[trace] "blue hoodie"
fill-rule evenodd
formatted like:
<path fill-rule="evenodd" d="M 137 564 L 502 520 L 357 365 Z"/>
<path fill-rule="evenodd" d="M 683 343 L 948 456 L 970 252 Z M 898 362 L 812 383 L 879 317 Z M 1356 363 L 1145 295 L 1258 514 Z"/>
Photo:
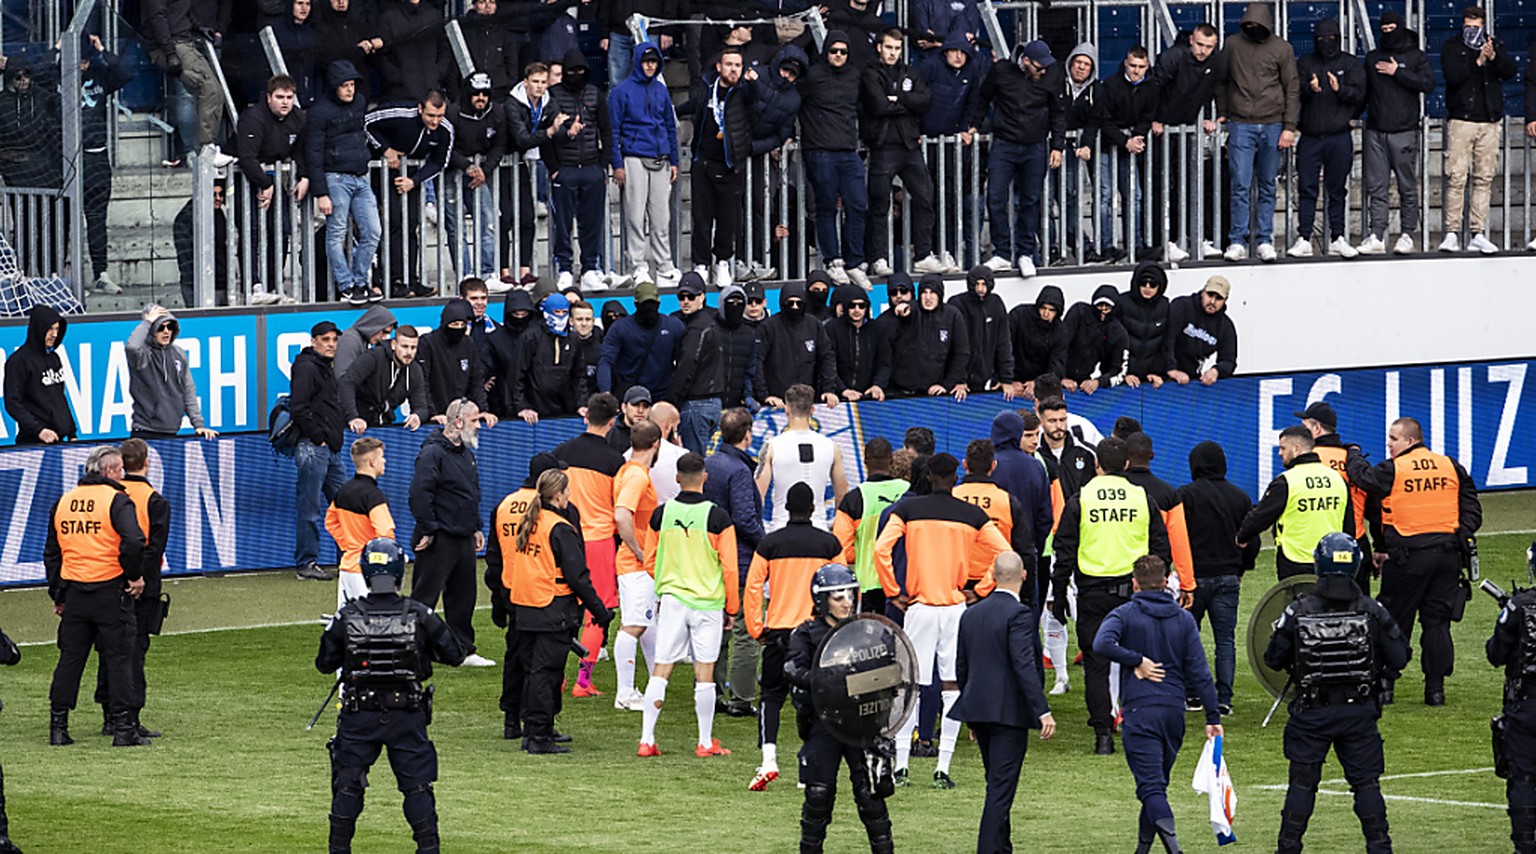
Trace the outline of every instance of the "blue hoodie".
<path fill-rule="evenodd" d="M 1135 592 L 1131 601 L 1114 609 L 1103 621 L 1095 638 L 1093 648 L 1096 653 L 1120 664 L 1120 703 L 1126 709 L 1149 705 L 1184 706 L 1187 697 L 1203 698 L 1207 725 L 1221 724 L 1216 692 L 1194 617 L 1165 590 Z M 1163 665 L 1166 674 L 1161 682 L 1138 679 L 1134 672 L 1144 656 Z"/>
<path fill-rule="evenodd" d="M 1024 452 L 1020 446 L 1020 440 L 1024 431 L 1024 419 L 1014 410 L 1003 410 L 994 417 L 991 429 L 991 440 L 994 445 L 996 466 L 992 474 L 992 481 L 1022 503 L 1030 517 L 1037 554 L 1046 554 L 1046 542 L 1053 528 L 1054 518 L 1051 503 L 1049 476 L 1044 465 Z"/>
<path fill-rule="evenodd" d="M 654 77 L 647 76 L 642 68 L 641 59 L 647 51 L 661 52 L 656 42 L 646 41 L 635 45 L 633 53 L 633 69 L 631 75 L 613 88 L 608 97 L 608 109 L 612 140 L 609 150 L 613 169 L 623 168 L 623 157 L 656 158 L 666 157 L 674 168 L 680 164 L 675 111 L 668 89 L 661 77 L 665 62 L 663 58 Z"/>
<path fill-rule="evenodd" d="M 921 117 L 920 125 L 924 135 L 933 136 L 956 134 L 967 129 L 969 119 L 976 107 L 981 81 L 985 78 L 989 65 L 981 54 L 973 48 L 962 33 L 958 32 L 950 35 L 944 42 L 942 49 L 931 52 L 916 64 L 916 76 L 928 86 L 932 95 L 932 101 L 928 112 Z M 945 52 L 952 49 L 963 50 L 968 57 L 966 63 L 959 69 L 952 68 L 946 63 Z"/>

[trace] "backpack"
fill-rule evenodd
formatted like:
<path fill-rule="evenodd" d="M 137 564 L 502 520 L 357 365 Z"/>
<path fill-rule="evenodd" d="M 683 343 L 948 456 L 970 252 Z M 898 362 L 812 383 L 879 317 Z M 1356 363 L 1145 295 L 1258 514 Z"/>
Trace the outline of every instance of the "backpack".
<path fill-rule="evenodd" d="M 268 416 L 269 430 L 269 442 L 273 451 L 278 454 L 290 457 L 294 455 L 300 435 L 289 408 L 289 394 L 280 394 Z"/>

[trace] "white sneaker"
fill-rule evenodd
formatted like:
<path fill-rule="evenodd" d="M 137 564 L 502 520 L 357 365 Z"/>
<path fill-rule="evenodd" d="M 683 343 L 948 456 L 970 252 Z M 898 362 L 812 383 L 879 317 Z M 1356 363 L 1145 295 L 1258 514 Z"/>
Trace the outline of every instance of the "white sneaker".
<path fill-rule="evenodd" d="M 760 265 L 754 261 L 748 266 L 755 281 L 769 281 L 777 278 L 777 272 L 776 268 Z"/>
<path fill-rule="evenodd" d="M 264 287 L 259 283 L 254 285 L 249 304 L 253 306 L 263 306 L 277 304 L 281 298 L 278 294 L 266 291 Z"/>
<path fill-rule="evenodd" d="M 95 289 L 103 293 L 112 295 L 121 294 L 124 290 L 114 282 L 108 274 L 104 273 L 96 278 L 94 285 Z"/>
<path fill-rule="evenodd" d="M 476 653 L 470 653 L 463 661 L 461 666 L 474 667 L 492 667 L 496 666 L 497 662 L 493 660 L 486 658 Z"/>
<path fill-rule="evenodd" d="M 850 282 L 867 291 L 872 289 L 872 285 L 865 270 L 864 265 L 846 269 L 845 272 Z"/>
<path fill-rule="evenodd" d="M 1269 263 L 1275 261 L 1278 256 L 1273 244 L 1266 242 L 1258 245 L 1256 252 L 1257 256 L 1262 262 Z"/>
<path fill-rule="evenodd" d="M 637 284 L 644 282 L 655 282 L 651 275 L 648 265 L 640 264 L 635 267 L 632 272 L 632 279 Z"/>
<path fill-rule="evenodd" d="M 499 295 L 507 293 L 516 287 L 516 283 L 507 281 L 499 276 L 493 276 L 485 280 L 488 293 L 492 295 Z"/>
<path fill-rule="evenodd" d="M 1241 244 L 1235 243 L 1231 243 L 1228 247 L 1222 257 L 1229 262 L 1240 262 L 1247 259 L 1247 252 L 1246 247 Z"/>
<path fill-rule="evenodd" d="M 570 288 L 574 281 L 573 274 L 569 271 L 563 271 L 558 274 L 556 285 L 556 290 L 562 292 Z"/>
<path fill-rule="evenodd" d="M 917 262 L 913 266 L 913 271 L 918 274 L 939 273 L 941 274 L 947 272 L 947 265 L 936 255 L 931 253 Z"/>
<path fill-rule="evenodd" d="M 1487 239 L 1483 233 L 1477 233 L 1468 242 L 1467 247 L 1469 251 L 1476 251 L 1486 255 L 1496 254 L 1499 251 L 1497 246 Z"/>
<path fill-rule="evenodd" d="M 635 691 L 621 694 L 614 699 L 614 709 L 624 711 L 643 711 L 643 695 L 640 691 L 636 690 Z"/>
<path fill-rule="evenodd" d="M 657 278 L 655 283 L 659 285 L 676 286 L 680 281 L 683 274 L 681 270 L 676 267 L 671 270 L 662 272 Z"/>
<path fill-rule="evenodd" d="M 1335 239 L 1328 247 L 1328 253 L 1345 258 L 1355 258 L 1359 253 L 1355 247 L 1351 245 L 1345 237 L 1341 236 Z"/>
<path fill-rule="evenodd" d="M 603 274 L 595 270 L 588 270 L 583 273 L 580 280 L 580 289 L 584 292 L 598 292 L 607 290 L 607 284 Z"/>
<path fill-rule="evenodd" d="M 894 271 L 887 259 L 882 258 L 875 261 L 869 270 L 869 274 L 879 277 L 884 276 L 890 276 Z M 939 272 L 937 269 L 931 272 Z M 922 273 L 928 271 L 918 271 Z"/>
<path fill-rule="evenodd" d="M 1461 249 L 1459 239 L 1459 235 L 1455 232 L 1446 233 L 1437 251 L 1446 252 L 1459 252 Z"/>
<path fill-rule="evenodd" d="M 850 283 L 850 278 L 841 259 L 835 259 L 827 263 L 825 269 L 829 277 L 836 284 L 842 285 Z"/>
<path fill-rule="evenodd" d="M 609 288 L 614 289 L 624 288 L 633 281 L 638 282 L 638 280 L 629 275 L 609 271 L 603 275 L 604 280 Z"/>
<path fill-rule="evenodd" d="M 1300 258 L 1311 257 L 1313 253 L 1311 242 L 1309 239 L 1300 236 L 1291 247 L 1287 249 L 1287 256 Z"/>
<path fill-rule="evenodd" d="M 536 202 L 535 209 L 536 217 L 541 218 L 547 218 L 549 214 L 549 208 L 547 203 L 541 200 Z"/>
<path fill-rule="evenodd" d="M 1529 243 L 1527 244 L 1526 248 L 1529 250 L 1536 251 L 1536 239 L 1534 239 Z"/>
<path fill-rule="evenodd" d="M 1412 235 L 1402 233 L 1394 245 L 1393 250 L 1394 254 L 1404 255 L 1415 253 L 1415 245 Z"/>
<path fill-rule="evenodd" d="M 1034 277 L 1037 272 L 1036 268 L 1031 258 L 1027 256 L 1020 256 L 1018 260 L 1018 268 L 1021 277 L 1026 278 Z"/>
<path fill-rule="evenodd" d="M 607 646 L 603 646 L 599 647 L 597 660 L 599 662 L 609 661 L 609 654 Z"/>
<path fill-rule="evenodd" d="M 426 202 L 425 207 L 424 218 L 427 223 L 435 227 L 438 223 L 438 216 L 436 202 Z"/>
<path fill-rule="evenodd" d="M 963 269 L 951 253 L 945 252 L 941 258 L 945 268 L 944 273 L 962 273 Z M 1533 241 L 1533 248 L 1536 248 L 1536 241 Z"/>
<path fill-rule="evenodd" d="M 1050 689 L 1049 694 L 1053 696 L 1059 696 L 1068 692 L 1069 688 L 1069 680 L 1056 680 L 1052 688 Z"/>
<path fill-rule="evenodd" d="M 722 260 L 715 263 L 714 267 L 715 285 L 722 289 L 731 285 L 732 281 L 732 277 L 731 262 Z"/>
<path fill-rule="evenodd" d="M 983 264 L 995 273 L 1001 273 L 1013 269 L 1013 265 L 1005 258 L 995 255 Z"/>
<path fill-rule="evenodd" d="M 225 153 L 215 145 L 211 150 L 213 166 L 218 169 L 222 169 L 234 163 L 237 159 L 233 156 Z"/>
<path fill-rule="evenodd" d="M 1212 259 L 1224 256 L 1222 250 L 1209 240 L 1202 240 L 1200 244 L 1200 254 L 1202 259 Z"/>
<path fill-rule="evenodd" d="M 1171 263 L 1178 263 L 1188 259 L 1190 255 L 1175 243 L 1169 242 L 1166 247 L 1165 254 L 1167 261 Z"/>
<path fill-rule="evenodd" d="M 1368 255 L 1381 255 L 1386 253 L 1386 247 L 1382 239 L 1374 235 L 1368 235 L 1364 241 L 1358 246 L 1357 250 L 1359 254 Z"/>

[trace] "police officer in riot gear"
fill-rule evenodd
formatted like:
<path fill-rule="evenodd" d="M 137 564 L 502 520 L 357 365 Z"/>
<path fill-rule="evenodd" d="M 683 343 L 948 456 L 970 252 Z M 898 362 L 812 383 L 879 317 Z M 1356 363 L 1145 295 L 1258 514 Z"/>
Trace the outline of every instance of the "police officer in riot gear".
<path fill-rule="evenodd" d="M 1536 854 L 1536 588 L 1517 590 L 1505 600 L 1494 632 L 1485 645 L 1489 664 L 1505 667 L 1503 714 L 1494 720 L 1496 773 L 1505 778 L 1512 839 L 1516 854 Z M 1536 542 L 1528 554 L 1528 572 L 1536 583 Z"/>
<path fill-rule="evenodd" d="M 328 673 L 341 669 L 344 688 L 336 735 L 330 742 L 333 797 L 330 816 L 330 854 L 350 853 L 356 821 L 362 810 L 368 771 L 385 746 L 404 801 L 404 813 L 412 829 L 418 854 L 435 854 L 440 851 L 433 785 L 437 777 L 437 755 L 426 729 L 431 717 L 431 689 L 423 684 L 431 675 L 433 659 L 457 667 L 467 654 L 443 621 L 422 603 L 398 595 L 404 575 L 404 552 L 394 541 L 380 538 L 369 541 L 360 554 L 360 566 L 370 594 L 345 604 L 322 636 L 316 662 L 317 671 Z"/>
<path fill-rule="evenodd" d="M 1318 581 L 1312 593 L 1298 597 L 1281 615 L 1263 657 L 1266 665 L 1276 670 L 1289 670 L 1296 689 L 1284 735 L 1284 752 L 1291 765 L 1276 854 L 1295 854 L 1302 850 L 1302 839 L 1312 813 L 1325 757 L 1332 748 L 1354 793 L 1354 810 L 1360 821 L 1368 854 L 1389 854 L 1392 850 L 1385 803 L 1378 784 L 1385 765 L 1378 723 L 1382 707 L 1380 692 L 1385 681 L 1395 679 L 1410 658 L 1408 646 L 1394 619 L 1383 606 L 1364 594 L 1353 580 L 1362 556 L 1356 541 L 1346 534 L 1335 532 L 1322 537 L 1313 554 Z"/>
<path fill-rule="evenodd" d="M 890 763 L 886 752 L 851 746 L 837 739 L 815 714 L 810 694 L 817 649 L 833 630 L 848 622 L 858 610 L 859 582 L 853 571 L 842 565 L 829 563 L 817 570 L 810 583 L 814 615 L 792 631 L 784 673 L 790 684 L 802 746 L 799 754 L 800 782 L 805 786 L 805 800 L 802 808 L 800 854 L 820 854 L 832 816 L 839 763 L 846 762 L 858 813 L 867 831 L 872 854 L 887 854 L 895 850 L 885 798 L 895 791 Z"/>

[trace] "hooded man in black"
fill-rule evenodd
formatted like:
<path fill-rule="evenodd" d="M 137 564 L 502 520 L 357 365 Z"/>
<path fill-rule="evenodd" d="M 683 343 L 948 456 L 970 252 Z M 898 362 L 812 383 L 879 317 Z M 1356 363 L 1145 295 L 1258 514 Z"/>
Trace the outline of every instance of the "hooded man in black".
<path fill-rule="evenodd" d="M 1358 115 L 1366 97 L 1366 73 L 1357 55 L 1343 53 L 1339 20 L 1328 17 L 1314 24 L 1314 51 L 1297 59 L 1300 88 L 1300 115 L 1297 126 L 1301 134 L 1296 153 L 1299 206 L 1297 241 L 1286 253 L 1291 257 L 1309 257 L 1312 253 L 1311 238 L 1313 234 L 1320 173 L 1327 191 L 1327 230 L 1322 234 L 1327 253 L 1349 258 L 1359 254 L 1349 242 L 1346 219 L 1347 189 L 1354 158 L 1351 121 Z"/>
<path fill-rule="evenodd" d="M 540 150 L 549 172 L 554 197 L 553 252 L 561 289 L 570 284 L 573 265 L 573 221 L 581 234 L 582 286 L 594 290 L 602 283 L 601 246 L 608 234 L 605 219 L 607 146 L 612 138 L 606 98 L 598 87 L 589 83 L 589 66 L 580 49 L 572 48 L 564 57 L 561 84 L 549 87 L 546 111 L 568 118 L 550 127 L 551 134 Z"/>
<path fill-rule="evenodd" d="M 26 341 L 6 359 L 4 367 L 4 403 L 6 412 L 17 424 L 16 445 L 47 444 L 75 439 L 77 430 L 67 396 L 62 360 L 57 351 L 64 338 L 68 323 L 56 310 L 46 305 L 38 304 L 30 311 Z"/>
<path fill-rule="evenodd" d="M 1068 332 L 1063 320 L 1065 307 L 1063 291 L 1055 285 L 1047 285 L 1042 287 L 1033 304 L 1018 304 L 1008 314 L 1010 341 L 1013 353 L 1015 384 L 1015 394 L 1034 397 L 1033 378 L 1048 373 L 1061 377 L 1065 370 L 1068 339 Z"/>
<path fill-rule="evenodd" d="M 487 395 L 490 411 L 499 418 L 515 417 L 518 411 L 511 406 L 514 388 L 522 372 L 522 350 L 519 342 L 522 335 L 531 325 L 535 308 L 531 297 L 527 291 L 519 288 L 509 292 L 504 303 L 504 319 L 502 325 L 486 338 L 486 359 L 484 368 L 489 389 Z"/>
<path fill-rule="evenodd" d="M 899 318 L 892 346 L 893 355 L 892 366 L 891 393 L 918 396 L 952 394 L 957 401 L 963 401 L 970 390 L 967 384 L 967 373 L 970 363 L 970 348 L 966 323 L 958 309 L 943 303 L 944 283 L 940 274 L 926 274 L 919 282 L 915 310 L 905 318 Z"/>
<path fill-rule="evenodd" d="M 475 402 L 482 412 L 487 408 L 484 369 L 469 333 L 468 324 L 473 320 L 473 307 L 465 300 L 456 297 L 442 308 L 439 327 L 421 338 L 420 351 L 418 357 L 429 386 L 433 420 L 443 423 L 449 402 L 465 397 Z M 497 415 L 485 413 L 487 426 L 494 426 Z"/>
<path fill-rule="evenodd" d="M 1165 343 L 1168 332 L 1169 301 L 1166 297 L 1167 275 L 1157 262 L 1141 261 L 1133 272 L 1130 288 L 1118 295 L 1115 315 L 1125 329 L 1128 337 L 1129 363 L 1125 384 L 1134 388 L 1144 381 L 1157 388 L 1163 383 Z"/>
<path fill-rule="evenodd" d="M 834 317 L 824 323 L 835 353 L 838 378 L 845 389 L 878 400 L 884 399 L 884 392 L 874 383 L 877 349 L 874 323 L 871 318 L 871 304 L 868 294 L 860 288 L 851 284 L 838 287 L 833 293 Z"/>
<path fill-rule="evenodd" d="M 1062 383 L 1067 390 L 1080 390 L 1090 395 L 1100 387 L 1114 387 L 1124 382 L 1128 366 L 1128 338 L 1124 327 L 1114 315 L 1118 294 L 1112 285 L 1104 284 L 1095 289 L 1091 303 L 1077 303 L 1068 313 L 1064 322 L 1069 337 Z"/>
<path fill-rule="evenodd" d="M 1418 46 L 1418 34 L 1408 29 L 1402 12 L 1388 11 L 1381 15 L 1377 48 L 1366 55 L 1366 118 L 1362 138 L 1364 187 L 1370 205 L 1366 238 L 1358 250 L 1363 254 L 1384 254 L 1390 221 L 1389 181 L 1395 181 L 1398 190 L 1401 234 L 1392 251 L 1401 254 L 1414 252 L 1413 236 L 1420 229 L 1419 180 L 1421 97 L 1435 89 L 1435 75 L 1426 54 Z"/>
<path fill-rule="evenodd" d="M 994 273 L 984 265 L 977 265 L 971 269 L 966 281 L 967 289 L 949 300 L 949 305 L 957 310 L 964 320 L 968 336 L 969 359 L 966 382 L 971 390 L 979 392 L 994 384 L 1000 387 L 1006 400 L 1014 397 L 1015 365 L 1007 310 L 1000 296 L 995 293 Z"/>
<path fill-rule="evenodd" d="M 756 400 L 766 396 L 766 381 L 763 375 L 756 327 L 745 322 L 746 292 L 740 285 L 729 285 L 721 290 L 719 309 L 714 319 L 717 334 L 720 339 L 723 383 L 722 408 L 727 409 L 746 405 L 748 398 Z"/>
<path fill-rule="evenodd" d="M 853 44 L 845 32 L 834 29 L 826 34 L 823 56 L 797 84 L 802 97 L 800 116 L 800 141 L 804 153 L 805 173 L 815 198 L 815 223 L 818 250 L 829 274 L 839 285 L 852 281 L 866 288 L 869 282 L 863 269 L 868 201 L 864 162 L 857 154 L 859 142 L 857 115 L 861 67 L 850 60 L 849 52 Z"/>
<path fill-rule="evenodd" d="M 892 275 L 887 284 L 888 305 L 870 325 L 871 340 L 875 353 L 873 387 L 882 390 L 877 399 L 883 399 L 885 392 L 891 388 L 892 374 L 896 354 L 895 339 L 903 321 L 916 310 L 914 288 L 910 277 L 903 271 Z"/>
<path fill-rule="evenodd" d="M 782 406 L 782 396 L 791 385 L 800 384 L 812 386 L 825 404 L 834 407 L 843 388 L 837 377 L 835 355 L 830 338 L 821 322 L 808 313 L 805 283 L 790 282 L 780 290 L 781 311 L 765 320 L 759 328 L 763 370 L 766 385 L 763 403 L 770 406 Z"/>

